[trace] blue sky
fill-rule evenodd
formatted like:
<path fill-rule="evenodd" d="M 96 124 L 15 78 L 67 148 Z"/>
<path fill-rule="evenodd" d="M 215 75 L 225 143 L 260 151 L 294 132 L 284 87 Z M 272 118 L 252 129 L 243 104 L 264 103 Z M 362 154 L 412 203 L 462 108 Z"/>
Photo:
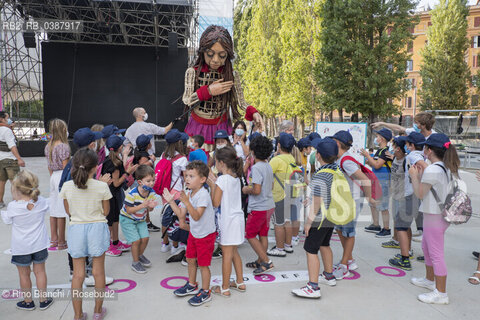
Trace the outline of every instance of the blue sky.
<path fill-rule="evenodd" d="M 432 9 L 439 1 L 437 0 L 420 0 L 419 6 L 426 6 L 428 3 Z M 472 5 L 476 4 L 477 0 L 469 0 L 469 4 Z"/>

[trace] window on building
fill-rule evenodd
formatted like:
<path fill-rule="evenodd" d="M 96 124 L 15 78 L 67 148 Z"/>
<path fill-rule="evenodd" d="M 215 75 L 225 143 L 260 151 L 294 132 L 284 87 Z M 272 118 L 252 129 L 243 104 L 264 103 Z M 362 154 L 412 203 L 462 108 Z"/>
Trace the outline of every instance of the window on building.
<path fill-rule="evenodd" d="M 429 27 L 433 25 L 432 24 L 431 22 L 428 22 L 428 25 Z"/>
<path fill-rule="evenodd" d="M 471 106 L 478 106 L 478 104 L 479 96 L 477 95 L 472 95 L 471 100 Z"/>
<path fill-rule="evenodd" d="M 474 26 L 475 28 L 480 27 L 480 17 L 475 17 L 474 20 Z"/>
<path fill-rule="evenodd" d="M 474 48 L 479 48 L 480 42 L 479 40 L 480 36 L 474 36 L 473 38 L 472 36 L 471 47 Z"/>
<path fill-rule="evenodd" d="M 477 55 L 473 55 L 472 67 L 476 68 L 477 66 Z"/>
<path fill-rule="evenodd" d="M 477 87 L 478 80 L 478 76 L 474 75 L 473 75 L 471 79 L 471 86 L 473 87 Z"/>
<path fill-rule="evenodd" d="M 409 53 L 413 53 L 413 41 L 411 41 L 408 43 L 407 50 Z"/>
<path fill-rule="evenodd" d="M 413 60 L 408 60 L 407 62 L 407 66 L 406 71 L 413 71 Z"/>
<path fill-rule="evenodd" d="M 405 101 L 405 105 L 406 103 L 405 107 L 410 109 L 411 107 L 412 109 L 412 97 L 407 97 Z"/>

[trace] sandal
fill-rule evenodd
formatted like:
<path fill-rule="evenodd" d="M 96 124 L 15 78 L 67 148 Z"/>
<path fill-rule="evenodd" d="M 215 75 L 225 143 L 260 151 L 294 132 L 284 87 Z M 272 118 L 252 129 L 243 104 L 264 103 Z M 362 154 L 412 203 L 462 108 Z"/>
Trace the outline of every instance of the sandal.
<path fill-rule="evenodd" d="M 50 245 L 48 249 L 48 251 L 54 251 L 58 250 L 58 241 L 50 241 Z"/>
<path fill-rule="evenodd" d="M 480 274 L 480 270 L 479 272 L 478 270 L 474 272 L 474 276 L 472 276 L 468 278 L 468 282 L 473 285 L 478 285 L 480 284 L 480 280 L 478 276 L 475 276 L 475 274 Z"/>
<path fill-rule="evenodd" d="M 254 269 L 256 269 L 260 267 L 260 263 L 257 262 L 259 261 L 256 261 L 252 262 L 246 263 L 246 267 Z"/>
<path fill-rule="evenodd" d="M 231 283 L 230 281 L 230 288 L 237 291 L 242 292 L 246 292 L 246 286 L 243 282 L 241 283 L 237 283 L 236 281 L 232 281 Z M 243 289 L 241 288 L 242 286 L 244 287 Z"/>
<path fill-rule="evenodd" d="M 253 274 L 256 275 L 260 275 L 267 272 L 272 270 L 274 268 L 273 263 L 274 262 L 266 263 L 262 262 L 258 268 L 253 271 Z"/>
<path fill-rule="evenodd" d="M 214 294 L 219 295 L 225 298 L 230 298 L 231 294 L 230 293 L 230 288 L 224 289 L 220 286 L 216 285 L 218 286 L 214 286 L 211 288 L 211 292 Z"/>
<path fill-rule="evenodd" d="M 64 250 L 68 249 L 68 246 L 66 242 L 63 243 L 58 245 L 57 250 Z"/>

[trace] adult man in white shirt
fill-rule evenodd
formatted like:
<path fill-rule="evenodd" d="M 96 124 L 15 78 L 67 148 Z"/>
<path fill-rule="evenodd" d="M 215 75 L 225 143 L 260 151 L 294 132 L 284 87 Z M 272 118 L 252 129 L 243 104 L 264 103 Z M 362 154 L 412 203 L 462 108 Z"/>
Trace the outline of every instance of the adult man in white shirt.
<path fill-rule="evenodd" d="M 396 124 L 381 122 L 376 122 L 371 124 L 372 129 L 378 130 L 379 128 L 384 127 L 396 132 L 405 132 L 407 136 L 412 132 L 416 131 L 422 133 L 426 139 L 433 133 L 437 133 L 432 129 L 435 122 L 435 116 L 431 113 L 423 112 L 419 112 L 421 113 L 416 114 L 414 118 L 414 124 L 412 128 L 406 128 L 402 126 Z"/>

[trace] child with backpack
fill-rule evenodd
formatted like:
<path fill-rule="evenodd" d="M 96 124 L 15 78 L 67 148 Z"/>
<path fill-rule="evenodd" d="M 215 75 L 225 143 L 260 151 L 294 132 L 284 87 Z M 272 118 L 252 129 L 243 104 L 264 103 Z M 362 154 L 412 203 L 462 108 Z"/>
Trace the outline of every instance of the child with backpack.
<path fill-rule="evenodd" d="M 298 211 L 296 199 L 303 193 L 303 188 L 301 191 L 296 189 L 297 182 L 302 183 L 304 182 L 302 170 L 296 165 L 294 157 L 292 155 L 292 150 L 296 143 L 294 137 L 290 134 L 282 132 L 279 136 L 278 141 L 279 141 L 277 150 L 278 154 L 270 162 L 274 176 L 273 196 L 275 203 L 275 210 L 274 217 L 276 245 L 266 252 L 269 256 L 285 257 L 287 253 L 293 253 L 292 241 L 293 229 L 293 225 L 299 226 L 298 215 Z"/>
<path fill-rule="evenodd" d="M 336 141 L 330 138 L 323 138 L 316 146 L 317 152 L 316 157 L 321 165 L 311 181 L 312 194 L 313 198 L 310 212 L 305 219 L 305 233 L 306 237 L 304 247 L 307 255 L 307 259 L 309 278 L 307 285 L 299 289 L 292 290 L 292 293 L 297 296 L 307 298 L 321 298 L 319 283 L 334 286 L 336 285 L 336 280 L 333 274 L 333 255 L 330 246 L 330 241 L 335 224 L 345 225 L 353 219 L 355 215 L 355 203 L 353 199 L 349 188 L 348 183 L 335 162 L 338 154 L 338 147 Z M 321 254 L 324 267 L 324 271 L 320 275 L 320 263 L 318 255 L 319 250 Z M 346 212 L 342 209 L 346 207 L 350 209 Z"/>
<path fill-rule="evenodd" d="M 120 256 L 122 252 L 130 250 L 130 245 L 120 242 L 118 233 L 120 212 L 123 206 L 124 200 L 125 199 L 124 186 L 128 177 L 129 176 L 134 173 L 139 164 L 131 166 L 125 171 L 122 160 L 120 157 L 123 147 L 123 143 L 126 137 L 120 137 L 116 135 L 112 135 L 106 139 L 106 147 L 109 152 L 108 156 L 101 166 L 97 170 L 103 175 L 107 173 L 111 175 L 112 182 L 109 186 L 112 197 L 110 200 L 110 211 L 107 217 L 108 224 L 111 237 L 111 241 L 110 246 L 106 253 L 107 256 Z"/>
<path fill-rule="evenodd" d="M 389 226 L 389 187 L 391 164 L 391 159 L 387 156 L 388 148 L 388 143 L 392 138 L 392 132 L 388 129 L 384 128 L 378 131 L 374 131 L 376 135 L 374 142 L 378 149 L 373 157 L 365 150 L 361 150 L 361 154 L 365 157 L 366 163 L 372 167 L 372 170 L 378 178 L 381 184 L 382 190 L 382 199 L 375 204 L 376 205 L 370 204 L 373 222 L 370 226 L 365 227 L 365 231 L 375 233 L 377 238 L 387 238 L 391 236 L 391 232 Z M 379 211 L 382 213 L 383 228 L 380 227 L 379 222 Z"/>
<path fill-rule="evenodd" d="M 35 309 L 35 304 L 32 299 L 31 266 L 32 262 L 37 285 L 40 295 L 40 310 L 44 310 L 53 304 L 53 300 L 44 296 L 47 286 L 47 277 L 45 269 L 45 263 L 48 257 L 48 237 L 45 222 L 45 217 L 49 209 L 47 200 L 39 195 L 40 194 L 37 176 L 26 170 L 22 170 L 17 175 L 12 182 L 12 195 L 14 200 L 8 204 L 6 211 L 2 211 L 1 215 L 4 222 L 12 225 L 11 250 L 12 256 L 11 263 L 17 266 L 24 300 L 16 303 L 18 309 L 30 311 Z M 6 312 L 2 312 L 6 318 Z"/>
<path fill-rule="evenodd" d="M 449 299 L 446 290 L 446 286 L 447 270 L 444 255 L 444 234 L 449 225 L 444 219 L 439 203 L 445 203 L 450 187 L 451 180 L 459 177 L 458 172 L 460 161 L 455 147 L 446 135 L 439 133 L 434 133 L 425 141 L 424 153 L 427 158 L 432 164 L 423 170 L 421 166 L 412 166 L 409 171 L 415 195 L 422 201 L 419 210 L 424 214 L 422 248 L 424 253 L 425 259 L 426 274 L 425 278 L 412 278 L 411 283 L 417 286 L 431 290 L 430 292 L 418 295 L 418 300 L 425 303 L 440 304 L 449 304 Z"/>
<path fill-rule="evenodd" d="M 269 271 L 274 268 L 272 261 L 267 257 L 269 224 L 272 215 L 275 209 L 275 204 L 273 200 L 272 189 L 274 179 L 272 168 L 267 161 L 273 150 L 273 146 L 271 142 L 268 138 L 259 134 L 250 141 L 250 148 L 255 162 L 251 169 L 251 173 L 249 179 L 249 185 L 242 188 L 242 192 L 248 195 L 248 215 L 246 225 L 246 237 L 252 248 L 258 256 L 257 260 L 247 263 L 246 266 L 254 269 L 253 274 L 258 275 Z"/>
<path fill-rule="evenodd" d="M 343 255 L 341 260 L 338 264 L 334 266 L 334 275 L 338 281 L 349 275 L 349 270 L 356 270 L 358 267 L 353 257 L 353 252 L 355 241 L 357 219 L 363 207 L 363 198 L 361 195 L 361 189 L 368 201 L 372 202 L 372 184 L 367 175 L 363 172 L 366 168 L 355 160 L 349 151 L 353 143 L 353 136 L 347 131 L 341 131 L 336 132 L 332 138 L 336 141 L 338 148 L 338 157 L 337 164 L 342 171 L 349 184 L 352 195 L 355 202 L 356 214 L 355 219 L 346 225 L 339 225 L 335 227 L 343 248 Z"/>
<path fill-rule="evenodd" d="M 165 188 L 172 194 L 174 200 L 178 200 L 183 189 L 184 179 L 183 177 L 188 161 L 186 157 L 184 145 L 183 144 L 181 132 L 176 129 L 171 129 L 165 136 L 167 146 L 155 168 L 155 182 L 154 189 L 157 194 L 162 195 Z M 170 245 L 168 235 L 165 235 L 162 243 L 161 252 L 168 252 L 170 249 L 172 256 L 180 251 L 185 250 L 185 246 L 179 245 L 177 241 Z M 162 231 L 164 234 L 170 223 L 170 217 L 162 217 Z M 169 202 L 163 198 L 163 199 L 164 206 Z"/>
<path fill-rule="evenodd" d="M 209 179 L 207 180 L 211 190 L 213 207 L 222 207 L 222 212 L 218 221 L 220 232 L 220 245 L 222 249 L 222 275 L 223 281 L 221 286 L 215 286 L 211 289 L 213 293 L 226 297 L 230 297 L 230 288 L 243 292 L 247 291 L 243 279 L 242 260 L 238 252 L 238 246 L 244 242 L 245 236 L 245 226 L 244 213 L 242 209 L 241 194 L 242 184 L 240 178 L 243 174 L 243 162 L 241 158 L 237 156 L 236 150 L 230 147 L 226 147 L 217 151 L 215 155 L 217 168 L 222 175 L 213 180 Z M 232 262 L 234 266 L 236 274 L 236 281 L 231 282 L 230 278 L 232 270 Z"/>

